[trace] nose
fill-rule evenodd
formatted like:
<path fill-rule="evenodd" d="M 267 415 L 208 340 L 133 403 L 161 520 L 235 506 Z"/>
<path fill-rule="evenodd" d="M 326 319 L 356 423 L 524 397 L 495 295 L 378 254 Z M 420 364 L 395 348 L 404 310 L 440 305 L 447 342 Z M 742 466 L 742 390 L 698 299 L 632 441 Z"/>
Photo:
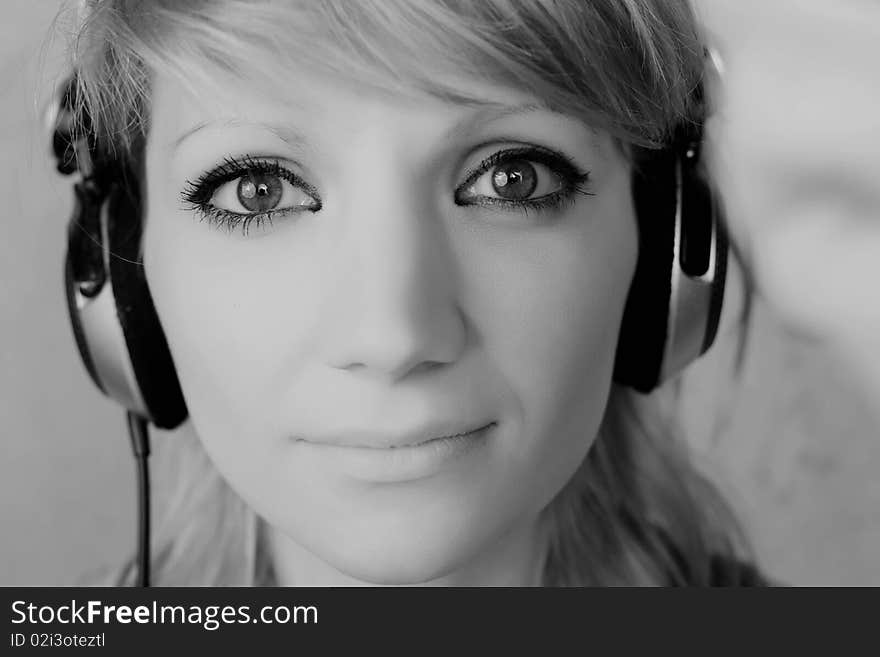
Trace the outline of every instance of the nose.
<path fill-rule="evenodd" d="M 455 259 L 443 222 L 425 199 L 429 195 L 402 194 L 400 177 L 392 187 L 374 184 L 357 203 L 344 210 L 339 225 L 343 227 L 336 251 L 336 269 L 338 276 L 334 289 L 329 290 L 324 343 L 329 365 L 362 375 L 396 381 L 408 375 L 454 362 L 460 357 L 466 342 L 465 319 L 457 303 L 457 281 Z"/>

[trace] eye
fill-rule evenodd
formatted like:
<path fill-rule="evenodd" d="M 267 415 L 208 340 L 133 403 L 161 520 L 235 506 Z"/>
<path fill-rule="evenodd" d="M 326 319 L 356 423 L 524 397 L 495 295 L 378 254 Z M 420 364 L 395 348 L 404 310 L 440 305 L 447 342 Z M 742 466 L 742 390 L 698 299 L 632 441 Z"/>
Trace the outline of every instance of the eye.
<path fill-rule="evenodd" d="M 275 160 L 263 160 L 246 156 L 241 159 L 227 158 L 220 166 L 202 175 L 195 181 L 187 181 L 187 186 L 181 196 L 188 209 L 215 226 L 230 229 L 240 226 L 243 234 L 247 234 L 250 227 L 270 225 L 275 218 L 305 211 L 317 212 L 323 206 L 317 190 L 288 167 Z"/>
<path fill-rule="evenodd" d="M 564 186 L 564 180 L 544 165 L 523 159 L 509 160 L 501 165 L 496 166 L 483 173 L 465 192 L 477 196 L 496 196 L 504 200 L 523 201 L 533 197 L 542 197 L 559 190 Z"/>
<path fill-rule="evenodd" d="M 240 214 L 257 213 L 265 213 L 279 209 L 298 208 L 308 209 L 316 203 L 313 197 L 284 178 L 274 173 L 249 170 L 245 175 L 219 186 L 209 200 L 210 205 L 216 208 Z"/>
<path fill-rule="evenodd" d="M 589 172 L 580 171 L 570 159 L 560 153 L 542 147 L 528 146 L 496 152 L 484 160 L 467 175 L 465 181 L 456 191 L 455 200 L 458 205 L 501 205 L 520 209 L 541 208 L 560 203 L 576 193 L 590 194 L 579 186 L 589 180 Z"/>

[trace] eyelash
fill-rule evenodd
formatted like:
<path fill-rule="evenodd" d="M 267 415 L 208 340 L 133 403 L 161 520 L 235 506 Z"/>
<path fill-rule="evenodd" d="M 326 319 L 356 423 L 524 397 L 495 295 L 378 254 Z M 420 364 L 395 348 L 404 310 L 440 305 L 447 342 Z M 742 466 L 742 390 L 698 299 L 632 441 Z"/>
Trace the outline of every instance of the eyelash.
<path fill-rule="evenodd" d="M 246 154 L 242 159 L 228 157 L 216 168 L 200 176 L 194 181 L 187 180 L 185 188 L 181 195 L 187 209 L 195 213 L 212 225 L 230 232 L 240 226 L 243 235 L 247 235 L 251 227 L 271 226 L 274 218 L 307 211 L 316 213 L 323 205 L 315 188 L 276 160 L 258 159 Z M 543 147 L 525 146 L 493 153 L 468 172 L 463 183 L 455 190 L 455 203 L 460 206 L 501 207 L 526 213 L 532 212 L 557 211 L 567 204 L 574 203 L 576 195 L 593 196 L 582 186 L 590 181 L 590 171 L 582 171 L 565 155 Z M 316 200 L 317 207 L 305 208 L 285 208 L 259 213 L 237 213 L 211 205 L 210 200 L 221 185 L 239 178 L 248 172 L 274 176 L 286 180 Z M 477 181 L 479 177 L 492 168 L 518 159 L 543 164 L 561 179 L 562 185 L 560 189 L 537 198 L 519 201 L 488 197 L 483 197 L 476 201 L 462 202 L 460 196 L 462 192 Z"/>
<path fill-rule="evenodd" d="M 213 226 L 231 231 L 240 226 L 243 234 L 247 235 L 249 229 L 253 226 L 259 228 L 267 224 L 271 227 L 273 218 L 306 211 L 315 212 L 321 209 L 322 202 L 316 189 L 276 160 L 257 159 L 249 155 L 239 158 L 228 157 L 216 168 L 200 176 L 194 181 L 187 180 L 182 196 L 186 209 L 194 212 Z M 211 198 L 221 185 L 240 178 L 248 172 L 273 176 L 286 180 L 315 199 L 318 207 L 306 208 L 285 208 L 258 213 L 239 213 L 219 208 L 210 204 Z"/>

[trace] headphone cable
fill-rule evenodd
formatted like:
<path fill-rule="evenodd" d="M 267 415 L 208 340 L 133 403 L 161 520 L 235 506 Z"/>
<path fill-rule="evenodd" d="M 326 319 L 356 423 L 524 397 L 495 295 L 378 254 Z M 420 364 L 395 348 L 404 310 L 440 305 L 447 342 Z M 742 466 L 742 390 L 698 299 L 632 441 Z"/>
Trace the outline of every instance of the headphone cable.
<path fill-rule="evenodd" d="M 150 484 L 148 462 L 150 451 L 150 445 L 147 422 L 144 418 L 128 410 L 127 415 L 129 433 L 134 457 L 136 461 L 138 492 L 138 527 L 137 556 L 138 572 L 137 585 L 141 587 L 150 587 Z"/>

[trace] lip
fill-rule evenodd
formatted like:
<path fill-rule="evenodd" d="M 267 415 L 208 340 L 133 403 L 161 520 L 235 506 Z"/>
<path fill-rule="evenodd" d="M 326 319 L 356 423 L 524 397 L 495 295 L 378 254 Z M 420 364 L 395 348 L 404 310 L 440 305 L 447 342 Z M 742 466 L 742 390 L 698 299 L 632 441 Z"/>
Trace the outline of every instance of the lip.
<path fill-rule="evenodd" d="M 459 423 L 455 425 L 441 422 L 427 423 L 420 428 L 404 432 L 388 432 L 364 430 L 360 428 L 348 430 L 344 429 L 306 438 L 297 437 L 298 441 L 342 447 L 376 449 L 418 447 L 435 441 L 462 437 L 484 429 L 495 422 L 487 419 L 466 424 Z"/>
<path fill-rule="evenodd" d="M 375 441 L 368 446 L 359 444 L 352 438 L 335 442 L 314 442 L 298 438 L 294 443 L 295 448 L 311 456 L 332 470 L 341 471 L 355 479 L 375 483 L 398 483 L 427 478 L 453 465 L 485 444 L 497 427 L 497 422 L 490 422 L 470 431 L 399 445 L 375 446 Z"/>

